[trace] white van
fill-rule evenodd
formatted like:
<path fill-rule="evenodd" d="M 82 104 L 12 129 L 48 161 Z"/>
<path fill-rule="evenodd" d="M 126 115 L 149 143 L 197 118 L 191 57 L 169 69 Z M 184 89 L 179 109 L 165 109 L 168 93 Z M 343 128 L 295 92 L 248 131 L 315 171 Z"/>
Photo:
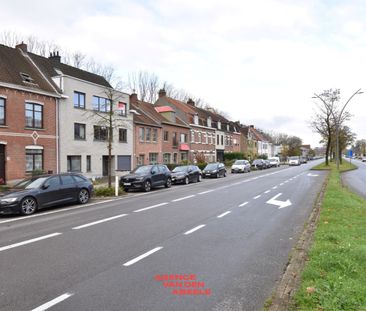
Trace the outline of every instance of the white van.
<path fill-rule="evenodd" d="M 299 165 L 301 164 L 300 159 L 300 157 L 298 156 L 292 156 L 288 158 L 288 163 L 290 166 L 295 165 Z"/>
<path fill-rule="evenodd" d="M 271 157 L 267 160 L 269 160 L 271 167 L 279 167 L 280 165 L 280 161 L 279 157 Z"/>

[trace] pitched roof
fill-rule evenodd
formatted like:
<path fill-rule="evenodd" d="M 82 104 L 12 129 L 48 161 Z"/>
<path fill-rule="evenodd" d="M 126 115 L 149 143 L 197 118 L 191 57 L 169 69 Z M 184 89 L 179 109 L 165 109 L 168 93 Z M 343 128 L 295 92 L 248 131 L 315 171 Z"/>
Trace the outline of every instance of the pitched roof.
<path fill-rule="evenodd" d="M 148 108 L 150 108 L 146 105 L 152 105 L 147 103 L 138 101 L 137 103 L 131 103 L 131 108 L 137 111 L 140 114 L 134 114 L 134 121 L 137 123 L 147 124 L 153 126 L 157 127 L 161 127 L 160 124 L 159 120 L 157 120 L 147 112 Z"/>
<path fill-rule="evenodd" d="M 160 107 L 155 107 L 155 110 L 160 113 L 165 112 L 174 112 L 174 109 L 172 107 L 168 106 L 162 106 Z"/>
<path fill-rule="evenodd" d="M 56 96 L 56 91 L 27 57 L 20 49 L 13 48 L 0 44 L 0 82 L 12 84 L 22 87 L 24 89 L 29 89 L 29 91 L 41 91 L 55 94 Z"/>

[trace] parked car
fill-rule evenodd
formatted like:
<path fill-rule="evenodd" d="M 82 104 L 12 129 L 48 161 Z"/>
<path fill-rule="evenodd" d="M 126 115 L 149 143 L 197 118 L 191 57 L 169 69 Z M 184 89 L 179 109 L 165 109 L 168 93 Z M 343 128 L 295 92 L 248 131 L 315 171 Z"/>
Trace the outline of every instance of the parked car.
<path fill-rule="evenodd" d="M 307 162 L 307 157 L 300 157 L 300 163 L 302 164 L 306 164 Z"/>
<path fill-rule="evenodd" d="M 221 176 L 222 177 L 226 177 L 226 169 L 224 165 L 224 164 L 218 162 L 216 163 L 208 163 L 202 172 L 202 176 L 203 178 L 210 177 L 215 177 L 217 178 Z"/>
<path fill-rule="evenodd" d="M 202 173 L 201 171 L 197 166 L 193 165 L 188 165 L 186 166 L 178 166 L 173 169 L 172 174 L 172 181 L 174 184 L 179 183 L 189 184 L 191 182 L 200 182 L 202 179 Z"/>
<path fill-rule="evenodd" d="M 262 169 L 266 168 L 266 164 L 263 159 L 255 159 L 252 163 L 252 168 L 259 169 L 261 170 Z"/>
<path fill-rule="evenodd" d="M 271 168 L 271 165 L 269 160 L 264 160 L 265 166 L 265 168 Z"/>
<path fill-rule="evenodd" d="M 245 160 L 236 160 L 232 166 L 231 167 L 231 173 L 237 173 L 244 172 L 242 173 L 249 172 L 250 172 L 251 168 L 249 161 Z"/>
<path fill-rule="evenodd" d="M 301 164 L 300 157 L 298 156 L 292 156 L 288 158 L 288 164 L 291 166 L 295 165 L 299 165 Z"/>
<path fill-rule="evenodd" d="M 365 156 L 363 157 L 362 158 L 362 162 L 366 162 L 366 156 Z"/>
<path fill-rule="evenodd" d="M 280 162 L 279 157 L 272 157 L 268 159 L 270 163 L 271 167 L 278 167 L 280 166 Z"/>
<path fill-rule="evenodd" d="M 157 164 L 153 165 L 140 166 L 136 168 L 127 175 L 120 177 L 120 186 L 122 186 L 127 193 L 131 189 L 140 189 L 146 192 L 150 191 L 153 188 L 160 186 L 165 186 L 166 188 L 170 188 L 172 183 L 171 173 L 166 165 L 160 165 Z"/>
<path fill-rule="evenodd" d="M 0 193 L 0 214 L 4 214 L 19 213 L 23 215 L 30 215 L 43 208 L 73 202 L 84 204 L 88 202 L 93 191 L 93 186 L 90 180 L 80 174 L 70 173 L 64 173 L 66 174 L 43 175 L 33 177 L 24 179 L 8 190 Z"/>

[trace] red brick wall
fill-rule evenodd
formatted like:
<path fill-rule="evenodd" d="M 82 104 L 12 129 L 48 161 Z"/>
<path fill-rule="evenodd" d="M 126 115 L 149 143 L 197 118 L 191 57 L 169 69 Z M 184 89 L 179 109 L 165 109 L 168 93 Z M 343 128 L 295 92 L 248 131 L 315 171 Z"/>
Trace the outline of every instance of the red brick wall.
<path fill-rule="evenodd" d="M 43 157 L 44 171 L 52 170 L 55 173 L 57 168 L 56 159 L 56 99 L 48 96 L 40 95 L 28 92 L 0 87 L 0 96 L 6 96 L 6 126 L 0 126 L 0 142 L 6 142 L 5 153 L 6 151 L 6 177 L 7 181 L 18 179 L 25 177 L 25 146 L 35 144 L 31 135 L 35 130 L 41 136 L 36 140 L 36 145 L 43 146 Z M 43 104 L 43 129 L 25 129 L 25 101 L 32 101 Z M 44 135 L 50 135 L 53 137 L 41 137 Z"/>
<path fill-rule="evenodd" d="M 148 126 L 146 125 L 134 124 L 134 150 L 135 158 L 134 163 L 136 167 L 138 163 L 137 160 L 139 156 L 139 155 L 144 154 L 145 156 L 144 160 L 145 160 L 144 166 L 145 165 L 149 164 L 149 153 L 158 153 L 158 160 L 157 158 L 158 163 L 162 163 L 163 160 L 162 155 L 162 130 L 161 128 L 157 128 L 157 142 L 151 142 L 153 141 L 147 142 L 140 142 L 139 132 L 139 128 L 144 127 L 145 129 L 145 136 L 146 134 L 146 128 L 150 128 L 152 129 L 157 127 Z M 152 138 L 152 131 L 151 133 L 151 140 Z"/>

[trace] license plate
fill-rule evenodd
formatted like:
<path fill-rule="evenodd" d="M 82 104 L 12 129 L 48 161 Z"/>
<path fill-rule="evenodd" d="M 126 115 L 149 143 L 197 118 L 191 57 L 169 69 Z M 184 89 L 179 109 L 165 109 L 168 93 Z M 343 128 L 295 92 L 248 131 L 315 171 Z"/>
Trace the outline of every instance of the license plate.
<path fill-rule="evenodd" d="M 125 182 L 124 185 L 125 186 L 130 186 L 132 184 L 130 183 Z"/>
<path fill-rule="evenodd" d="M 208 176 L 212 175 L 210 173 L 206 173 L 207 177 Z"/>

